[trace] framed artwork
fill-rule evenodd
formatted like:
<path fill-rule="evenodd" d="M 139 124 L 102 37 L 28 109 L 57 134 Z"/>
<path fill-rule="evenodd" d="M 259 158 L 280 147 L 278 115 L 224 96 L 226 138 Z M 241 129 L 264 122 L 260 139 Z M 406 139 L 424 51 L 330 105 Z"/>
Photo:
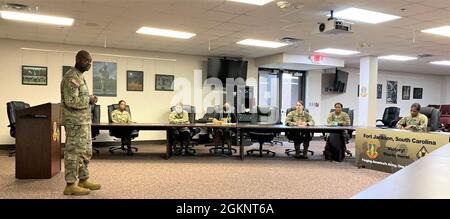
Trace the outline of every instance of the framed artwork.
<path fill-rule="evenodd" d="M 93 94 L 97 96 L 117 96 L 117 64 L 110 62 L 93 62 Z"/>
<path fill-rule="evenodd" d="M 410 100 L 410 88 L 412 87 L 408 86 L 402 86 L 402 100 Z"/>
<path fill-rule="evenodd" d="M 22 66 L 22 84 L 25 85 L 44 85 L 46 86 L 48 82 L 47 73 L 48 69 L 47 67 L 37 66 Z"/>
<path fill-rule="evenodd" d="M 62 74 L 63 78 L 64 76 L 67 72 L 69 70 L 71 70 L 69 69 L 73 66 L 62 66 Z"/>
<path fill-rule="evenodd" d="M 414 88 L 413 91 L 413 99 L 422 99 L 423 89 L 424 88 Z"/>
<path fill-rule="evenodd" d="M 160 91 L 174 91 L 174 75 L 168 75 L 156 74 L 155 77 L 155 90 Z"/>
<path fill-rule="evenodd" d="M 386 102 L 388 104 L 397 104 L 397 81 L 387 81 L 387 85 Z"/>
<path fill-rule="evenodd" d="M 143 81 L 144 83 L 143 76 L 144 71 L 132 71 L 128 70 L 127 73 L 127 91 L 143 91 Z"/>
<path fill-rule="evenodd" d="M 382 84 L 377 84 L 377 99 L 381 99 L 382 97 Z"/>

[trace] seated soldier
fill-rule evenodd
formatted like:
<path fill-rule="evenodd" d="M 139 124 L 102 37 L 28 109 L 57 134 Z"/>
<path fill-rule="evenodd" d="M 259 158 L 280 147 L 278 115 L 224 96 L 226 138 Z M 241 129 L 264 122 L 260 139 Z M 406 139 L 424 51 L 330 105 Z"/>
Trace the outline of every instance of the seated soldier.
<path fill-rule="evenodd" d="M 232 113 L 230 106 L 228 102 L 226 102 L 223 106 L 223 111 L 221 112 L 217 112 L 214 117 L 215 118 L 211 121 L 215 124 L 221 124 L 236 123 L 236 115 L 233 111 Z M 214 143 L 216 147 L 221 146 L 226 143 L 231 147 L 231 130 L 227 129 L 215 129 L 214 132 Z M 231 151 L 228 152 L 231 153 Z"/>
<path fill-rule="evenodd" d="M 310 131 L 289 131 L 287 134 L 288 139 L 293 140 L 295 149 L 295 158 L 306 159 L 309 157 L 307 155 L 309 144 L 312 138 Z M 304 111 L 304 105 L 302 101 L 298 100 L 296 104 L 296 110 L 291 112 L 286 116 L 285 123 L 286 126 L 313 126 L 315 123 L 311 115 Z M 300 155 L 300 144 L 303 143 L 303 155 Z"/>
<path fill-rule="evenodd" d="M 181 127 L 175 129 L 175 133 L 173 137 L 179 142 L 181 143 L 181 147 L 180 151 L 181 155 L 184 148 L 186 154 L 192 154 L 189 150 L 188 145 L 189 147 L 190 139 L 191 141 L 190 131 L 188 127 Z M 169 118 L 169 123 L 172 124 L 189 124 L 189 116 L 187 111 L 183 110 L 183 105 L 180 101 L 176 106 L 174 111 L 170 113 Z"/>
<path fill-rule="evenodd" d="M 125 109 L 126 109 L 126 103 L 124 100 L 120 100 L 118 109 L 114 110 L 111 115 L 113 124 L 114 123 L 122 123 L 120 124 L 132 123 L 131 116 Z M 133 154 L 131 147 L 131 132 L 129 131 L 120 131 L 123 133 L 122 140 L 122 147 L 127 144 L 127 154 L 129 155 Z M 126 148 L 122 148 L 123 151 Z"/>
<path fill-rule="evenodd" d="M 421 132 L 427 132 L 428 120 L 427 116 L 424 115 L 420 113 L 420 111 L 421 107 L 419 103 L 415 103 L 411 105 L 410 113 L 411 114 L 407 116 L 402 118 L 401 120 L 397 122 L 396 127 L 396 128 L 401 129 L 414 131 Z"/>
<path fill-rule="evenodd" d="M 340 102 L 334 104 L 335 111 L 330 113 L 327 118 L 327 125 L 334 126 L 350 126 L 351 123 L 349 115 L 345 112 L 342 111 L 343 107 L 343 106 Z"/>
<path fill-rule="evenodd" d="M 342 103 L 338 103 L 340 102 L 334 104 L 335 111 L 330 113 L 327 118 L 327 125 L 332 126 L 349 126 L 351 125 L 351 121 L 349 115 L 345 112 L 342 111 L 343 107 Z M 330 135 L 341 135 L 337 133 L 326 133 L 325 136 L 326 144 L 325 148 L 330 147 Z M 350 135 L 349 135 L 346 130 L 343 135 L 345 139 L 345 143 L 349 143 Z"/>

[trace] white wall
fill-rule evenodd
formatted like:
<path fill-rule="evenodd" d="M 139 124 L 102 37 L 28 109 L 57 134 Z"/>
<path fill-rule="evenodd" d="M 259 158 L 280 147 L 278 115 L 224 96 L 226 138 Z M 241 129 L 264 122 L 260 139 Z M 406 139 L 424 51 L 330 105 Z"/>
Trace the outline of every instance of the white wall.
<path fill-rule="evenodd" d="M 322 74 L 322 70 L 312 70 L 307 72 L 306 81 L 305 103 L 305 107 L 308 108 L 309 111 L 312 116 L 315 120 L 315 122 L 320 122 L 317 119 L 321 117 L 321 107 L 323 106 L 321 100 L 321 94 Z"/>
<path fill-rule="evenodd" d="M 441 81 L 441 104 L 450 104 L 450 76 L 442 76 Z"/>
<path fill-rule="evenodd" d="M 195 97 L 194 88 L 187 94 L 185 88 L 194 86 L 194 71 L 202 71 L 202 62 L 206 61 L 207 57 L 141 51 L 72 45 L 0 39 L 1 56 L 0 61 L 0 80 L 2 84 L 0 88 L 0 103 L 4 106 L 0 108 L 0 144 L 14 144 L 14 139 L 9 136 L 8 121 L 6 110 L 6 102 L 13 100 L 20 100 L 28 102 L 31 106 L 49 102 L 60 103 L 60 82 L 62 78 L 62 65 L 74 66 L 75 53 L 59 51 L 77 51 L 83 49 L 93 53 L 107 55 L 92 55 L 94 61 L 107 61 L 117 63 L 117 97 L 99 97 L 99 103 L 101 107 L 101 122 L 107 122 L 107 113 L 106 106 L 124 99 L 131 107 L 133 120 L 139 122 L 168 122 L 168 110 L 174 99 L 184 98 L 184 104 L 194 104 Z M 21 65 L 35 65 L 48 67 L 48 86 L 21 85 Z M 139 92 L 126 91 L 126 70 L 144 70 L 144 92 Z M 154 81 L 156 73 L 171 74 L 175 75 L 175 92 L 154 91 Z M 256 92 L 257 70 L 253 59 L 249 59 L 247 80 L 251 86 L 255 86 Z M 166 139 L 164 132 L 141 131 L 138 140 Z M 89 88 L 92 93 L 92 69 L 84 74 Z M 58 51 L 36 51 L 24 50 L 20 48 L 36 48 Z M 98 140 L 110 139 L 107 133 L 103 130 Z M 147 59 L 154 58 L 176 59 L 176 62 Z M 198 110 L 202 108 L 203 103 L 195 103 Z M 108 54 L 127 56 L 134 57 L 116 57 Z M 196 117 L 202 117 L 201 113 Z M 196 88 L 202 90 L 201 86 Z M 185 100 L 190 98 L 190 102 Z"/>
<path fill-rule="evenodd" d="M 403 115 L 408 114 L 411 104 L 416 102 L 421 104 L 423 106 L 430 104 L 441 104 L 442 101 L 441 96 L 445 91 L 441 89 L 443 86 L 441 81 L 444 76 L 434 75 L 405 73 L 384 71 L 378 71 L 378 84 L 383 84 L 382 98 L 377 100 L 377 118 L 382 118 L 383 113 L 385 108 L 391 106 L 396 106 L 401 108 L 400 114 Z M 346 93 L 340 94 L 328 93 L 322 92 L 321 106 L 321 115 L 320 120 L 323 125 L 326 121 L 326 116 L 331 108 L 333 108 L 334 103 L 341 102 L 344 106 L 355 110 L 354 125 L 357 125 L 358 117 L 357 119 L 358 111 L 358 98 L 357 96 L 359 80 L 359 69 L 345 68 L 342 70 L 349 72 L 348 84 L 347 86 Z M 397 104 L 386 104 L 386 80 L 398 81 L 397 94 Z M 411 86 L 410 100 L 402 100 L 402 86 Z M 423 88 L 423 97 L 421 100 L 413 99 L 413 88 L 415 87 Z M 450 86 L 449 82 L 446 86 Z"/>

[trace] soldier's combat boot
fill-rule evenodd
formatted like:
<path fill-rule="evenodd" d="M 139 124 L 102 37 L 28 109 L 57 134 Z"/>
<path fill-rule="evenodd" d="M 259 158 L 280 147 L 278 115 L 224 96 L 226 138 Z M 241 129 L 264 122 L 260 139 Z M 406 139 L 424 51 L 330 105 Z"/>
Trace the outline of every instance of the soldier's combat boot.
<path fill-rule="evenodd" d="M 87 180 L 80 180 L 80 182 L 78 184 L 79 187 L 91 190 L 99 190 L 101 187 L 101 185 L 97 183 L 90 182 Z"/>
<path fill-rule="evenodd" d="M 90 190 L 83 188 L 82 188 L 78 186 L 74 183 L 70 184 L 67 184 L 64 190 L 64 195 L 88 195 L 90 192 Z"/>

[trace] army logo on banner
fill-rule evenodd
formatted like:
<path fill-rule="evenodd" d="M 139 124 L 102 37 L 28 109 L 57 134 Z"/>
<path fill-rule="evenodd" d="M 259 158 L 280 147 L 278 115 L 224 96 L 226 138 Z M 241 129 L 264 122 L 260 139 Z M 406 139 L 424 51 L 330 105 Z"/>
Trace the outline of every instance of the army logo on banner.
<path fill-rule="evenodd" d="M 368 144 L 368 149 L 366 153 L 369 158 L 373 160 L 374 159 L 378 157 L 379 153 L 378 152 L 379 147 L 380 149 L 380 145 L 378 140 L 370 140 L 366 143 Z"/>

